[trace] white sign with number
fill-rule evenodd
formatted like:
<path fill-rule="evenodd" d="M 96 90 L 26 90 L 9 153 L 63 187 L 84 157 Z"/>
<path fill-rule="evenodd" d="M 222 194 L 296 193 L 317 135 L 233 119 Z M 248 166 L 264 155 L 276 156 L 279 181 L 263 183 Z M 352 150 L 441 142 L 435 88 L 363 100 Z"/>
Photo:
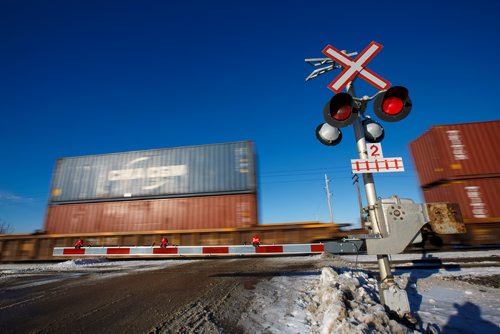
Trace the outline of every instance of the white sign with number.
<path fill-rule="evenodd" d="M 403 161 L 401 157 L 390 157 L 392 158 L 370 159 L 351 159 L 352 173 L 356 174 L 361 173 L 369 173 L 392 172 L 404 172 L 404 166 Z"/>
<path fill-rule="evenodd" d="M 379 159 L 383 158 L 383 156 L 382 147 L 380 143 L 367 143 L 366 146 L 368 158 L 370 160 Z"/>

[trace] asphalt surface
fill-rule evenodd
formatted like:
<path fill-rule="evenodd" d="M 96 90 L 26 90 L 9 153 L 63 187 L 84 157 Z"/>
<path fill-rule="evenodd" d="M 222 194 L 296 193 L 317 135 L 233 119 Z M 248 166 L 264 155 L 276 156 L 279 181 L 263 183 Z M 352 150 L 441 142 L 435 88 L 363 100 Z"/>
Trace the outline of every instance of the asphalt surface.
<path fill-rule="evenodd" d="M 196 261 L 154 271 L 133 272 L 126 275 L 97 280 L 95 276 L 103 273 L 44 273 L 36 279 L 41 284 L 33 284 L 33 277 L 17 278 L 15 282 L 16 289 L 9 288 L 14 282 L 3 282 L 0 288 L 0 333 L 242 333 L 246 330 L 238 327 L 238 321 L 252 299 L 252 291 L 258 282 L 277 276 L 290 274 L 294 272 L 318 271 L 322 264 L 307 257 L 292 257 L 285 261 L 263 258 L 219 259 Z M 23 284 L 22 279 L 27 280 L 24 288 Z"/>

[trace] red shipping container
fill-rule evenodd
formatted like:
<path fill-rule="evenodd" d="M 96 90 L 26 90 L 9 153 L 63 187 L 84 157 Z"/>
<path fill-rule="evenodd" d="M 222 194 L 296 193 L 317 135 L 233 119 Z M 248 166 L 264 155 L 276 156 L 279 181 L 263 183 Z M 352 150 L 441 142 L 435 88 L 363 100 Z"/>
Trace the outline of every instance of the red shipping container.
<path fill-rule="evenodd" d="M 45 232 L 55 234 L 109 232 L 120 232 L 201 229 L 247 227 L 257 225 L 257 206 L 255 194 L 241 194 L 237 195 L 226 195 L 161 199 L 86 203 L 53 205 L 48 207 L 45 223 Z"/>
<path fill-rule="evenodd" d="M 473 219 L 487 219 L 496 218 L 500 220 L 500 178 L 485 178 L 483 179 L 470 179 L 457 181 L 453 181 L 438 185 L 429 188 L 423 189 L 423 194 L 426 202 L 451 202 L 459 204 L 464 218 Z"/>
<path fill-rule="evenodd" d="M 414 141 L 410 143 L 410 149 L 419 179 L 421 187 L 428 187 L 435 183 L 457 179 L 487 177 L 500 177 L 500 147 L 497 139 L 500 132 L 500 121 L 483 122 L 435 126 Z"/>

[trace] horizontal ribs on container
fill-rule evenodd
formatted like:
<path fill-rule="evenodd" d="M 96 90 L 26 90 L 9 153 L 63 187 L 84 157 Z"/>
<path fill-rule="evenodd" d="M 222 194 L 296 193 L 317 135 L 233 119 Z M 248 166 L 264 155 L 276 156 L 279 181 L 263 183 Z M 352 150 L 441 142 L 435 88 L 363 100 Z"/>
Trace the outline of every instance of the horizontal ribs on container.
<path fill-rule="evenodd" d="M 47 233 L 65 234 L 78 233 L 147 231 L 230 228 L 255 226 L 257 222 L 257 206 L 255 194 L 241 194 L 237 195 L 226 195 L 174 198 L 146 200 L 116 201 L 66 204 L 49 206 L 45 223 L 45 229 Z"/>
<path fill-rule="evenodd" d="M 500 121 L 491 121 L 487 122 L 481 122 L 449 125 L 435 126 L 411 143 L 410 148 L 421 186 L 430 187 L 441 182 L 469 178 L 496 177 L 500 176 L 500 147 L 497 139 L 500 132 Z"/>
<path fill-rule="evenodd" d="M 239 142 L 185 147 L 158 149 L 58 159 L 54 174 L 50 197 L 50 204 L 156 198 L 188 196 L 197 196 L 205 194 L 254 193 L 256 189 L 254 152 L 252 143 L 248 141 Z"/>
<path fill-rule="evenodd" d="M 423 189 L 423 194 L 426 202 L 450 202 L 459 204 L 463 217 L 469 219 L 482 220 L 494 220 L 500 222 L 500 178 L 482 178 L 480 179 L 467 179 L 456 181 L 452 181 Z"/>

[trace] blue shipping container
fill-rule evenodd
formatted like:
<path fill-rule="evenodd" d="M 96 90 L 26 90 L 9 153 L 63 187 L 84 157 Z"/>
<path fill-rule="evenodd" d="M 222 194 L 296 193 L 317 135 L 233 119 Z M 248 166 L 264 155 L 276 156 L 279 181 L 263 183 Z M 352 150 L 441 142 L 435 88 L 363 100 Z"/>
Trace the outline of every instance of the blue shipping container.
<path fill-rule="evenodd" d="M 50 199 L 50 204 L 59 204 L 75 202 L 108 201 L 124 199 L 157 198 L 236 193 L 256 193 L 255 155 L 251 141 L 240 142 L 174 148 L 158 149 L 58 159 L 53 178 Z"/>

